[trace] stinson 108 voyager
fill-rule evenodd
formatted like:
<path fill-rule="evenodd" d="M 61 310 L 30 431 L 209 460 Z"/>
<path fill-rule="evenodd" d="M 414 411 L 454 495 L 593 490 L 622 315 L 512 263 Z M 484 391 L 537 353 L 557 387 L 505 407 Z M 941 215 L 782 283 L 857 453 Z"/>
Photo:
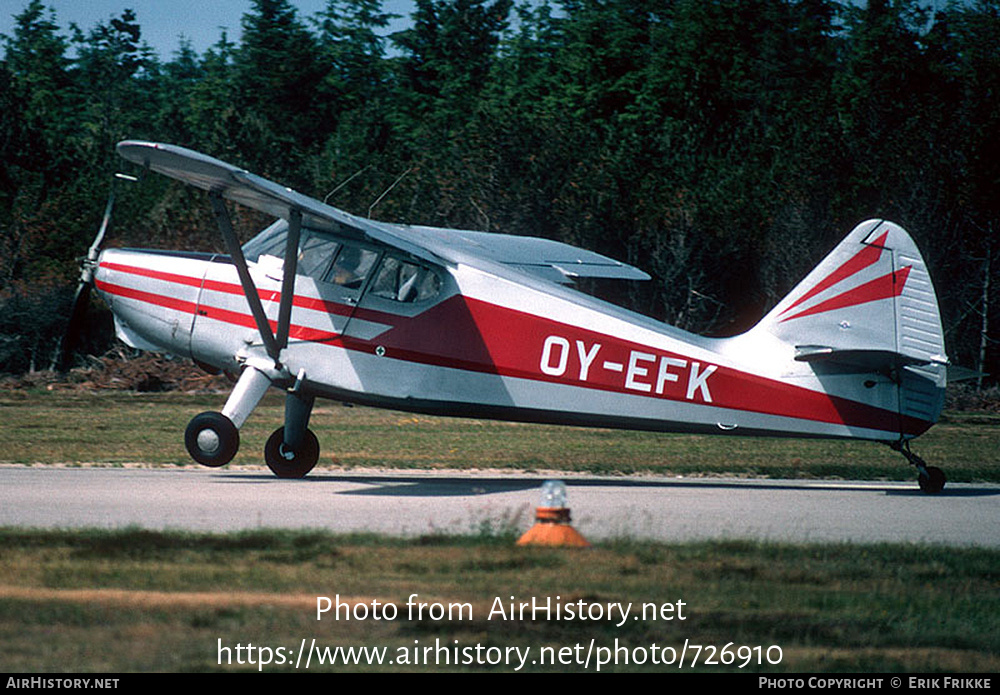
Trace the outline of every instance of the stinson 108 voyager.
<path fill-rule="evenodd" d="M 126 160 L 208 191 L 228 254 L 98 248 L 100 239 L 93 246 L 80 284 L 94 285 L 111 308 L 119 337 L 133 347 L 187 356 L 203 366 L 240 375 L 223 409 L 194 416 L 185 433 L 186 447 L 195 460 L 210 467 L 227 464 L 238 451 L 240 429 L 269 387 L 285 390 L 285 422 L 265 443 L 265 462 L 278 477 L 303 477 L 317 462 L 320 446 L 308 425 L 315 397 L 416 412 L 657 431 L 857 439 L 888 443 L 918 469 L 921 489 L 937 493 L 945 484 L 944 474 L 912 453 L 908 443 L 935 423 L 943 406 L 947 361 L 936 297 L 924 260 L 909 235 L 897 224 L 877 219 L 861 223 L 748 333 L 726 338 L 704 338 L 612 305 L 572 288 L 578 278 L 649 279 L 647 273 L 592 252 L 540 238 L 386 223 L 357 217 L 206 155 L 172 145 L 126 140 L 117 149 Z M 226 200 L 271 214 L 277 220 L 241 248 L 231 224 Z"/>

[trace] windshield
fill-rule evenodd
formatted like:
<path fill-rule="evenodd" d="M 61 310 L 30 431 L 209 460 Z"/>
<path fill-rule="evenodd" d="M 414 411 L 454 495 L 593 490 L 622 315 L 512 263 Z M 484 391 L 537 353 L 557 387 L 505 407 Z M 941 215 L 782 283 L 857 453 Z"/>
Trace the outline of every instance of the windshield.
<path fill-rule="evenodd" d="M 242 246 L 244 256 L 248 262 L 258 262 L 260 255 L 269 255 L 283 258 L 288 229 L 288 224 L 286 220 L 281 219 L 266 228 Z"/>

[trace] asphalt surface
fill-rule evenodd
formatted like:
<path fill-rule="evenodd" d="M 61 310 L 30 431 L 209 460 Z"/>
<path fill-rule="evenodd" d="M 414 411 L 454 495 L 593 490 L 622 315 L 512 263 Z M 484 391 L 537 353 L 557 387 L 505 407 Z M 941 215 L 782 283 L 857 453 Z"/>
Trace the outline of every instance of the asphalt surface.
<path fill-rule="evenodd" d="M 338 532 L 370 531 L 400 536 L 504 530 L 512 525 L 519 531 L 531 526 L 544 478 L 525 474 L 398 472 L 314 472 L 302 480 L 279 480 L 266 470 L 24 467 L 3 465 L 0 469 L 0 525 L 43 528 L 128 527 L 220 532 L 256 528 L 318 528 Z M 800 542 L 900 542 L 1000 548 L 1000 484 L 948 484 L 943 494 L 923 495 L 915 483 L 601 477 L 566 475 L 573 526 L 589 539 L 628 538 L 671 542 L 701 539 L 747 539 Z"/>

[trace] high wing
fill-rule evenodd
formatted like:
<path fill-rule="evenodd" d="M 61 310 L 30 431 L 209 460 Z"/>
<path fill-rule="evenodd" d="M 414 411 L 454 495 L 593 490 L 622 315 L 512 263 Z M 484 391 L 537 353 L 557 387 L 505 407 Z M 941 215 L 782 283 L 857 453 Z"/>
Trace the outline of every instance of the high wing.
<path fill-rule="evenodd" d="M 143 141 L 123 141 L 116 146 L 120 156 L 139 165 L 276 217 L 288 219 L 296 210 L 301 214 L 303 226 L 334 231 L 344 235 L 360 237 L 391 246 L 428 261 L 453 265 L 461 263 L 500 272 L 505 268 L 523 271 L 551 281 L 565 283 L 576 277 L 648 280 L 650 276 L 641 270 L 596 253 L 547 239 L 470 231 L 383 223 L 355 216 L 215 158 L 179 146 Z"/>

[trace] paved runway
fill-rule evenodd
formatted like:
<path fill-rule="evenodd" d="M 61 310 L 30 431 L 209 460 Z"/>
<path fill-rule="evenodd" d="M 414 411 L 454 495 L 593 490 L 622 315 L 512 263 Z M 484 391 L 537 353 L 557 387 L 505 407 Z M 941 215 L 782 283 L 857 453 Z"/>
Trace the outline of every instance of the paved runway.
<path fill-rule="evenodd" d="M 126 527 L 219 531 L 266 527 L 326 529 L 337 532 L 372 531 L 402 536 L 442 533 L 474 533 L 484 526 L 499 529 L 513 523 L 519 531 L 531 525 L 543 478 L 526 474 L 401 472 L 315 472 L 305 479 L 292 481 L 275 479 L 267 470 L 75 468 L 2 466 L 0 470 L 0 525 L 39 527 Z M 960 546 L 1000 547 L 1000 484 L 950 484 L 940 496 L 921 494 L 915 483 L 602 477 L 566 475 L 574 526 L 591 541 L 617 537 L 666 541 L 743 538 L 780 541 L 916 542 Z"/>

